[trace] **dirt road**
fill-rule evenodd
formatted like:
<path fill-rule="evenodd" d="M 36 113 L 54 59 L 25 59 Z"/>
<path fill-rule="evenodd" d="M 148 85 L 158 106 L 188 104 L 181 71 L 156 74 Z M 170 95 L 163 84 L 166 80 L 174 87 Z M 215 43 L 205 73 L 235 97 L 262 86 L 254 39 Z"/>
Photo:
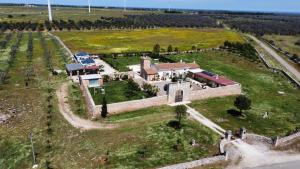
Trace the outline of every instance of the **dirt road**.
<path fill-rule="evenodd" d="M 283 66 L 291 73 L 296 77 L 299 82 L 300 80 L 300 72 L 297 70 L 286 61 L 280 56 L 270 47 L 265 44 L 255 37 L 251 35 L 247 35 L 251 38 L 263 48 Z"/>
<path fill-rule="evenodd" d="M 68 83 L 64 83 L 57 91 L 56 93 L 58 100 L 59 106 L 59 110 L 60 112 L 69 123 L 76 128 L 78 128 L 82 130 L 104 129 L 111 129 L 117 127 L 116 125 L 108 124 L 102 124 L 98 122 L 94 122 L 89 120 L 83 119 L 82 119 L 77 116 L 72 112 L 69 104 L 68 103 Z"/>

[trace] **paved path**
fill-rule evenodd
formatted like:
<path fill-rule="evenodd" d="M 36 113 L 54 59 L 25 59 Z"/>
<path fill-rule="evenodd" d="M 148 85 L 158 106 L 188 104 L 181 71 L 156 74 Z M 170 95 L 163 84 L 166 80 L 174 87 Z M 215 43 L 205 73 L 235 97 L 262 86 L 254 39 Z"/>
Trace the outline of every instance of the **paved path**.
<path fill-rule="evenodd" d="M 223 137 L 224 137 L 224 134 L 226 131 L 218 125 L 213 122 L 205 117 L 197 111 L 189 106 L 188 105 L 184 105 L 188 108 L 187 110 L 187 114 L 188 112 L 191 116 L 193 118 L 202 124 L 206 126 L 214 131 Z"/>
<path fill-rule="evenodd" d="M 251 35 L 247 35 L 251 38 L 263 48 L 273 57 L 283 66 L 291 73 L 300 81 L 300 72 L 292 66 L 279 55 L 270 47 L 265 44 L 255 37 Z"/>
<path fill-rule="evenodd" d="M 59 106 L 59 110 L 60 112 L 69 123 L 76 128 L 78 128 L 82 130 L 104 129 L 111 129 L 115 127 L 116 127 L 116 125 L 106 124 L 102 124 L 98 122 L 94 122 L 89 120 L 82 119 L 72 113 L 70 106 L 68 103 L 68 83 L 65 83 L 57 90 L 56 94 L 58 99 Z"/>
<path fill-rule="evenodd" d="M 109 75 L 119 72 L 116 70 L 107 63 L 104 61 L 100 59 L 95 59 L 96 65 L 102 65 L 104 66 L 103 70 L 104 68 L 104 72 L 101 72 L 102 75 Z"/>
<path fill-rule="evenodd" d="M 270 165 L 257 167 L 251 169 L 299 169 L 300 167 L 300 161 L 291 161 L 293 162 L 288 162 L 277 164 Z"/>

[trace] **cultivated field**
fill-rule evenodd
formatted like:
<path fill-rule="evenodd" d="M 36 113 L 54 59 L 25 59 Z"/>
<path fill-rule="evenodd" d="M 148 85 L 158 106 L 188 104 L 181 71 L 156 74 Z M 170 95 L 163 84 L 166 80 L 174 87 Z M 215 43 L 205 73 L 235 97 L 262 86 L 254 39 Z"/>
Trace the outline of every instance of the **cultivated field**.
<path fill-rule="evenodd" d="M 79 8 L 59 7 L 52 7 L 53 11 L 53 19 L 57 20 L 61 20 L 61 19 L 66 21 L 70 19 L 75 21 L 84 20 L 88 20 L 93 21 L 99 19 L 101 19 L 101 17 L 124 17 L 124 15 L 131 15 L 135 14 L 136 15 L 141 14 L 152 13 L 154 12 L 149 11 L 139 11 L 127 10 L 125 13 L 123 10 L 119 9 L 106 9 L 92 8 L 92 12 L 88 14 L 88 9 L 86 8 Z M 46 6 L 42 7 L 33 7 L 29 8 L 22 6 L 16 7 L 18 6 L 0 6 L 0 22 L 3 21 L 21 22 L 25 21 L 38 22 L 42 23 L 46 20 L 48 19 L 48 13 L 47 8 Z M 8 15 L 12 15 L 12 18 L 9 18 Z"/>
<path fill-rule="evenodd" d="M 202 101 L 195 101 L 190 105 L 198 110 L 206 116 L 226 129 L 237 130 L 241 127 L 246 127 L 251 132 L 252 132 L 269 136 L 284 135 L 293 130 L 299 126 L 300 117 L 299 113 L 300 107 L 300 91 L 292 86 L 285 77 L 274 73 L 266 69 L 262 63 L 251 62 L 234 54 L 221 51 L 211 51 L 198 54 L 170 56 L 168 57 L 177 61 L 181 60 L 188 62 L 193 62 L 194 60 L 199 64 L 201 68 L 223 75 L 242 84 L 243 91 L 252 101 L 252 109 L 246 112 L 246 118 L 232 116 L 228 110 L 234 109 L 233 104 L 235 97 L 231 97 L 219 98 Z M 262 118 L 265 112 L 269 112 L 269 117 L 265 119 Z M 279 90 L 286 94 L 278 94 Z"/>
<path fill-rule="evenodd" d="M 235 32 L 222 29 L 191 29 L 169 28 L 162 28 L 160 29 L 136 30 L 105 30 L 89 31 L 55 32 L 65 43 L 73 52 L 82 51 L 86 51 L 90 53 L 100 54 L 101 53 L 114 53 L 127 52 L 148 51 L 152 51 L 154 45 L 158 43 L 165 51 L 170 44 L 173 48 L 177 47 L 181 50 L 191 50 L 192 46 L 195 46 L 199 48 L 209 48 L 218 47 L 223 44 L 225 40 L 232 41 L 243 41 L 239 34 L 235 33 Z"/>

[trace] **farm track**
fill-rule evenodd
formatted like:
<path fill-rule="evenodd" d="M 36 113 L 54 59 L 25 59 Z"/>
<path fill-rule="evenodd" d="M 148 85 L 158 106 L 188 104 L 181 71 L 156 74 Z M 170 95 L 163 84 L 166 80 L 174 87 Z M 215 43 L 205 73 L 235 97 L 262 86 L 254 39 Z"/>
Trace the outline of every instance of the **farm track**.
<path fill-rule="evenodd" d="M 108 124 L 102 124 L 98 122 L 94 122 L 89 120 L 82 119 L 78 117 L 72 112 L 69 104 L 68 103 L 68 83 L 65 83 L 56 91 L 57 99 L 58 97 L 59 109 L 60 112 L 64 117 L 73 127 L 78 128 L 82 130 L 104 129 L 112 129 L 116 127 L 116 125 Z"/>

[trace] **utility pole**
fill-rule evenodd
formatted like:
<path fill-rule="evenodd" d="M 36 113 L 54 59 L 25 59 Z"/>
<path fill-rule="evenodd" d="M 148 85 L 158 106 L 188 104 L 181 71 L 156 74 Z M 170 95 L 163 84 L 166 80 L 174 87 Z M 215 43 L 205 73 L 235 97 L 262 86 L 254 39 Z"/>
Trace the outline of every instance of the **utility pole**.
<path fill-rule="evenodd" d="M 36 168 L 37 167 L 35 154 L 33 142 L 33 136 L 31 132 L 29 134 L 29 138 L 31 142 L 32 153 L 33 159 L 33 168 Z"/>
<path fill-rule="evenodd" d="M 48 9 L 49 21 L 52 22 L 52 14 L 51 7 L 50 0 L 48 0 Z"/>

